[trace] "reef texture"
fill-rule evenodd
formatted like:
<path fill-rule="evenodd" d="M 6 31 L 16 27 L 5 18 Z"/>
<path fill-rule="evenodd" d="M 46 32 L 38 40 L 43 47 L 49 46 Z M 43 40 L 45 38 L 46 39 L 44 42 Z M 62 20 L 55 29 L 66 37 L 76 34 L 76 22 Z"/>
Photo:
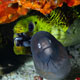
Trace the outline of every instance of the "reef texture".
<path fill-rule="evenodd" d="M 80 0 L 0 0 L 0 24 L 6 23 L 10 23 L 10 22 L 14 21 L 22 15 L 26 15 L 28 11 L 32 9 L 35 10 L 39 11 L 45 15 L 48 14 L 53 10 L 58 7 L 61 7 L 63 4 L 63 2 L 68 3 L 66 4 L 70 7 L 75 6 L 80 4 Z"/>

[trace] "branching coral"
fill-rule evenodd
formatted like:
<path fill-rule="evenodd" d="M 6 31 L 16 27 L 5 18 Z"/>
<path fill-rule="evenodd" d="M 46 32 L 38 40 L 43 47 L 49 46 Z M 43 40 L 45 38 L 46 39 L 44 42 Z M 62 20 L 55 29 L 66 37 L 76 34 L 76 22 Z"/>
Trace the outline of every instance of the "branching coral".
<path fill-rule="evenodd" d="M 22 15 L 26 15 L 29 10 L 31 9 L 39 11 L 45 15 L 50 13 L 51 11 L 57 7 L 61 7 L 63 3 L 64 2 L 68 4 L 68 6 L 72 7 L 71 6 L 79 5 L 80 3 L 80 1 L 78 0 L 0 0 L 0 23 L 7 23 L 11 22 L 15 20 L 20 16 Z"/>

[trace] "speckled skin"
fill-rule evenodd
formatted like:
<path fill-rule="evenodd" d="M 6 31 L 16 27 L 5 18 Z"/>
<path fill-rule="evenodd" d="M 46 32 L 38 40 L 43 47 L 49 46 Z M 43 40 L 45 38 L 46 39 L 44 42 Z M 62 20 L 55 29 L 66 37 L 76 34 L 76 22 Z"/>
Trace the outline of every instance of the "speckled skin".
<path fill-rule="evenodd" d="M 57 16 L 55 18 L 51 18 L 53 17 L 49 18 L 48 17 L 46 18 L 40 17 L 36 15 L 32 15 L 30 16 L 26 16 L 19 21 L 17 23 L 14 27 L 14 34 L 14 38 L 18 36 L 15 35 L 17 33 L 25 33 L 29 36 L 31 37 L 37 32 L 42 31 L 46 31 L 52 34 L 56 39 L 62 43 L 65 47 L 68 46 L 74 45 L 80 43 L 80 37 L 79 39 L 80 35 L 78 35 L 80 31 L 80 26 L 79 28 L 80 24 L 79 23 L 80 19 L 80 18 L 79 18 L 75 20 L 74 20 L 73 24 L 72 24 L 69 26 L 66 25 L 66 22 L 61 20 L 59 16 L 60 15 L 55 15 Z M 24 49 L 24 47 L 22 47 L 18 50 L 17 48 L 20 48 L 15 45 L 17 43 L 14 43 L 14 50 L 16 54 L 26 54 Z M 29 24 L 32 23 L 34 27 L 32 31 L 29 31 Z M 51 14 L 51 16 L 55 16 L 54 14 Z M 21 52 L 20 50 L 21 48 Z"/>
<path fill-rule="evenodd" d="M 50 34 L 47 32 L 41 31 L 39 32 L 38 32 L 32 37 L 31 42 L 31 50 L 33 57 L 34 64 L 37 72 L 40 76 L 49 80 L 59 80 L 63 79 L 67 76 L 71 69 L 71 67 L 68 55 L 65 49 L 61 43 L 59 42 Z"/>
<path fill-rule="evenodd" d="M 49 32 L 53 35 L 55 35 L 53 36 L 57 38 L 56 39 L 60 41 L 64 46 L 68 46 L 73 45 L 80 42 L 78 38 L 79 37 L 78 33 L 79 34 L 80 29 L 79 25 L 80 25 L 78 22 L 80 21 L 80 19 L 76 19 L 70 27 L 69 25 L 69 28 L 67 28 L 66 32 L 64 29 L 63 29 L 65 27 L 67 27 L 66 25 L 63 26 L 63 25 L 59 25 L 55 24 L 56 25 L 52 25 L 48 23 L 46 22 L 48 21 L 44 21 L 41 17 L 41 19 L 37 16 L 29 16 L 31 17 L 27 17 L 21 20 L 15 25 L 14 29 L 14 33 L 22 33 L 23 32 L 27 33 L 31 36 L 35 34 L 36 32 L 41 31 L 45 31 Z M 32 22 L 34 26 L 34 30 L 31 32 L 29 32 L 28 27 L 28 26 L 30 22 Z M 60 26 L 64 27 L 63 28 L 60 28 L 62 27 Z M 37 22 L 37 24 L 34 23 Z M 77 38 L 76 39 L 76 40 L 73 39 Z M 15 38 L 15 34 L 14 35 Z M 77 36 L 78 34 L 78 37 Z M 78 39 L 78 42 L 77 40 Z"/>

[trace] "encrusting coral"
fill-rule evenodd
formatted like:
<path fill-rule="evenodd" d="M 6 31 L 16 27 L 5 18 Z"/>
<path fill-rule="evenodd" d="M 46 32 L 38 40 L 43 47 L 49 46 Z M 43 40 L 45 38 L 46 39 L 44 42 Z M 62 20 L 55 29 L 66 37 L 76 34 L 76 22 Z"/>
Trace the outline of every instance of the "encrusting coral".
<path fill-rule="evenodd" d="M 26 15 L 28 12 L 28 11 L 32 9 L 35 10 L 39 11 L 45 15 L 48 14 L 53 10 L 58 7 L 61 7 L 63 4 L 63 2 L 68 3 L 66 4 L 70 7 L 75 6 L 80 4 L 80 1 L 78 0 L 0 0 L 0 24 L 6 23 L 10 23 L 10 22 L 14 21 L 22 15 Z"/>

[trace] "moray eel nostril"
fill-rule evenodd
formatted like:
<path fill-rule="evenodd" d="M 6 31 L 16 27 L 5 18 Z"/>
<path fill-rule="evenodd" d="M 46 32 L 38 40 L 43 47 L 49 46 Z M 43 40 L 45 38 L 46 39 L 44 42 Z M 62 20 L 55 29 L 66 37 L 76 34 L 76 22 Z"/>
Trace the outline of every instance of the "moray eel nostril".
<path fill-rule="evenodd" d="M 31 50 L 32 54 L 35 67 L 37 72 L 40 76 L 49 80 L 61 80 L 65 78 L 69 73 L 71 69 L 71 66 L 67 52 L 63 45 L 58 41 L 56 40 L 54 36 L 49 33 L 44 31 L 39 31 L 41 32 L 37 32 L 31 39 Z"/>

